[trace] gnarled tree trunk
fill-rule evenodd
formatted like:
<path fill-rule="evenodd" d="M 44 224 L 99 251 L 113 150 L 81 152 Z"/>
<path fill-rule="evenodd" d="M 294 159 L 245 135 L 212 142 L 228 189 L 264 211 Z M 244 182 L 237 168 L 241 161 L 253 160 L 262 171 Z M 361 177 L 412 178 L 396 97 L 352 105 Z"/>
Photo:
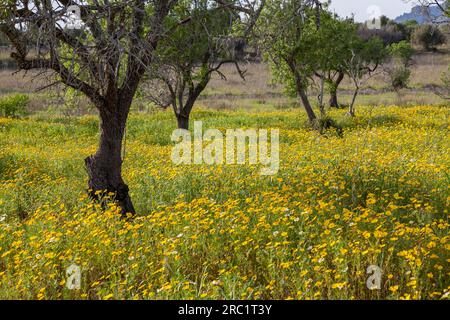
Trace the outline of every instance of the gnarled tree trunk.
<path fill-rule="evenodd" d="M 299 72 L 296 67 L 296 64 L 294 59 L 285 59 L 286 62 L 294 75 L 295 79 L 295 86 L 297 95 L 299 96 L 301 100 L 308 117 L 310 123 L 313 124 L 317 118 L 307 96 L 306 90 L 302 76 Z"/>
<path fill-rule="evenodd" d="M 310 123 L 314 123 L 314 122 L 316 119 L 317 118 L 309 101 L 306 91 L 302 88 L 298 88 L 298 95 L 299 95 L 303 105 L 308 117 Z"/>
<path fill-rule="evenodd" d="M 179 113 L 180 114 L 176 114 L 178 128 L 188 130 L 189 128 L 189 114 Z"/>
<path fill-rule="evenodd" d="M 136 213 L 129 194 L 129 189 L 123 180 L 121 172 L 122 166 L 122 158 L 121 153 L 127 117 L 124 112 L 112 112 L 103 107 L 100 112 L 100 137 L 98 150 L 95 154 L 90 156 L 85 159 L 85 163 L 89 179 L 88 184 L 91 197 L 98 200 L 97 191 L 105 191 L 114 194 L 115 199 L 120 207 L 122 215 L 126 216 L 127 212 L 133 215 Z"/>
<path fill-rule="evenodd" d="M 359 92 L 359 87 L 358 85 L 355 89 L 352 99 L 351 104 L 350 102 L 349 110 L 347 114 L 349 116 L 355 117 L 355 104 L 357 96 Z"/>
<path fill-rule="evenodd" d="M 189 128 L 189 118 L 195 102 L 198 97 L 205 87 L 206 87 L 207 81 L 204 81 L 197 85 L 194 90 L 189 92 L 189 96 L 184 105 L 180 102 L 180 110 L 177 110 L 174 106 L 174 110 L 177 120 L 177 124 L 179 129 L 183 129 L 188 130 Z"/>
<path fill-rule="evenodd" d="M 339 105 L 337 97 L 337 92 L 334 90 L 333 89 L 330 93 L 330 98 L 329 103 L 330 107 L 335 108 L 339 108 Z"/>
<path fill-rule="evenodd" d="M 334 82 L 330 91 L 330 98 L 329 103 L 330 107 L 335 108 L 340 108 L 340 106 L 338 102 L 337 93 L 338 88 L 340 84 L 344 78 L 344 74 L 343 72 L 339 72 L 337 79 Z"/>

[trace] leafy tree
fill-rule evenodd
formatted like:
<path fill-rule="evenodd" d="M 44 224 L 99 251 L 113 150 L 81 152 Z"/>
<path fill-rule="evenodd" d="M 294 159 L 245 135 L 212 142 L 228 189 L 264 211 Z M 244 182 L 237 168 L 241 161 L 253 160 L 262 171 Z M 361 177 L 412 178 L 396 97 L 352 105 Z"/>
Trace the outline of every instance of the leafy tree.
<path fill-rule="evenodd" d="M 417 28 L 419 27 L 419 23 L 415 20 L 409 20 L 402 23 L 402 24 L 404 27 L 408 36 L 408 40 L 411 41 L 414 33 Z"/>
<path fill-rule="evenodd" d="M 388 76 L 390 78 L 390 82 L 393 88 L 397 91 L 407 87 L 411 73 L 410 68 L 412 61 L 412 56 L 414 51 L 410 43 L 406 41 L 399 42 L 388 47 L 388 52 L 390 56 L 391 64 L 385 67 L 385 72 Z"/>
<path fill-rule="evenodd" d="M 195 2 L 193 8 L 187 8 L 185 15 L 192 17 L 192 21 L 185 24 L 176 31 L 172 37 L 162 40 L 156 52 L 157 59 L 161 62 L 152 71 L 150 77 L 144 84 L 151 100 L 159 106 L 165 108 L 171 105 L 175 114 L 179 128 L 188 129 L 189 125 L 189 117 L 195 102 L 207 85 L 213 73 L 217 72 L 223 77 L 219 70 L 224 63 L 234 63 L 239 73 L 243 75 L 234 56 L 234 42 L 232 37 L 234 29 L 240 21 L 239 17 L 228 11 L 219 10 L 215 7 L 209 8 L 206 0 Z"/>
<path fill-rule="evenodd" d="M 416 0 L 420 5 L 428 7 L 433 6 L 437 6 L 438 9 L 443 12 L 445 16 L 450 18 L 450 0 L 445 0 L 441 1 L 437 0 Z M 442 98 L 447 100 L 450 99 L 450 64 L 447 71 L 442 74 L 442 80 L 443 86 L 440 88 L 434 88 L 434 92 Z"/>
<path fill-rule="evenodd" d="M 355 87 L 354 93 L 349 108 L 348 115 L 355 116 L 355 104 L 357 96 L 363 84 L 372 77 L 380 65 L 384 62 L 387 57 L 387 51 L 381 39 L 377 37 L 373 37 L 368 40 L 358 39 L 351 44 L 351 57 L 344 65 L 344 69 L 346 74 L 352 81 Z"/>
<path fill-rule="evenodd" d="M 336 16 L 323 10 L 321 17 L 321 21 L 320 28 L 313 35 L 316 39 L 317 64 L 316 69 L 316 75 L 323 79 L 330 95 L 329 105 L 338 109 L 339 105 L 337 95 L 338 88 L 345 76 L 344 67 L 344 63 L 351 58 L 351 44 L 357 36 L 356 31 L 358 26 L 350 20 L 341 20 Z"/>
<path fill-rule="evenodd" d="M 402 65 L 406 67 L 411 65 L 412 57 L 414 53 L 414 49 L 412 48 L 411 44 L 406 41 L 402 41 L 402 42 L 396 44 L 392 44 L 388 49 L 388 51 L 393 58 L 398 60 Z"/>
<path fill-rule="evenodd" d="M 111 0 L 51 0 L 39 1 L 17 0 L 0 0 L 0 32 L 6 35 L 14 48 L 12 55 L 21 70 L 42 69 L 51 69 L 56 77 L 53 82 L 61 83 L 86 95 L 97 109 L 100 117 L 100 135 L 99 148 L 95 154 L 86 158 L 85 163 L 89 179 L 88 184 L 91 196 L 96 199 L 102 190 L 113 194 L 124 215 L 136 213 L 129 194 L 129 189 L 122 177 L 122 143 L 130 108 L 140 83 L 148 72 L 160 64 L 155 55 L 160 42 L 175 35 L 178 28 L 193 19 L 182 14 L 195 4 L 195 0 L 156 0 L 152 1 L 140 0 L 119 1 Z M 234 0 L 214 0 L 209 3 L 218 9 L 249 17 L 254 16 L 258 10 L 260 3 Z M 64 27 L 63 18 L 67 17 L 69 5 L 78 5 L 84 37 L 68 32 Z M 46 49 L 29 55 L 29 39 L 39 39 L 40 46 Z M 253 19 L 247 18 L 248 23 L 253 23 Z"/>
<path fill-rule="evenodd" d="M 273 73 L 276 80 L 284 84 L 287 92 L 291 94 L 299 97 L 307 114 L 310 123 L 314 124 L 317 117 L 313 109 L 308 96 L 307 91 L 318 65 L 317 55 L 318 57 L 319 44 L 315 35 L 320 25 L 321 6 L 320 1 L 296 0 L 269 0 L 262 14 L 258 28 L 259 43 L 265 54 L 266 59 L 270 62 Z"/>
<path fill-rule="evenodd" d="M 414 34 L 414 38 L 416 42 L 422 46 L 426 51 L 432 51 L 437 48 L 435 47 L 446 43 L 446 37 L 438 27 L 430 24 L 426 24 L 417 28 Z"/>

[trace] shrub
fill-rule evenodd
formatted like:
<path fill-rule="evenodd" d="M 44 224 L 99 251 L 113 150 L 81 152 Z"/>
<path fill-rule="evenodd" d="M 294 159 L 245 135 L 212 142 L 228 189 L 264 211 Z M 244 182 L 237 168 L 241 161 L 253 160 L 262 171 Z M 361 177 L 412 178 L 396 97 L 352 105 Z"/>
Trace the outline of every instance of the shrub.
<path fill-rule="evenodd" d="M 379 29 L 370 29 L 364 26 L 358 30 L 358 34 L 362 39 L 367 40 L 372 39 L 370 38 L 376 37 L 380 38 L 383 42 L 385 46 L 402 41 L 407 39 L 407 35 L 403 34 L 403 33 L 392 26 L 386 26 Z"/>
<path fill-rule="evenodd" d="M 390 85 L 397 91 L 407 87 L 409 83 L 411 72 L 410 67 L 412 63 L 412 56 L 414 52 L 412 47 L 409 42 L 405 41 L 401 41 L 401 42 L 390 45 L 388 49 L 391 57 L 391 65 L 385 66 L 385 71 L 389 77 L 390 81 Z"/>
<path fill-rule="evenodd" d="M 409 68 L 402 66 L 397 68 L 396 68 L 390 73 L 391 83 L 392 87 L 396 90 L 402 89 L 407 87 L 409 83 L 411 72 Z"/>
<path fill-rule="evenodd" d="M 394 59 L 398 59 L 400 63 L 406 67 L 410 65 L 414 51 L 414 50 L 409 42 L 405 41 L 400 41 L 402 42 L 392 44 L 389 48 L 389 52 Z"/>
<path fill-rule="evenodd" d="M 418 28 L 417 28 L 414 34 L 414 38 L 416 42 L 422 46 L 426 51 L 430 51 L 435 49 L 435 47 L 446 43 L 446 38 L 442 31 L 436 26 L 432 25 L 424 25 Z"/>
<path fill-rule="evenodd" d="M 0 116 L 5 117 L 19 117 L 25 115 L 29 102 L 29 97 L 24 94 L 17 94 L 13 95 L 10 95 L 0 98 Z"/>

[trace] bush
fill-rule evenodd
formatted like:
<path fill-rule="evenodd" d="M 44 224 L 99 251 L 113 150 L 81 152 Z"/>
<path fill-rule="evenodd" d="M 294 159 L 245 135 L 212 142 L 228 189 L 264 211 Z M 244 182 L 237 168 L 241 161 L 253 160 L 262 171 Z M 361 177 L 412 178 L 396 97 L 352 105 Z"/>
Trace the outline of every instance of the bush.
<path fill-rule="evenodd" d="M 403 66 L 393 69 L 390 75 L 392 87 L 396 90 L 402 89 L 407 87 L 409 83 L 411 72 L 409 68 Z"/>
<path fill-rule="evenodd" d="M 391 66 L 385 67 L 385 71 L 389 77 L 391 86 L 397 91 L 404 88 L 408 86 L 411 74 L 410 68 L 414 51 L 412 47 L 409 42 L 405 41 L 400 42 L 395 44 L 390 45 L 388 49 L 391 57 Z"/>
<path fill-rule="evenodd" d="M 414 51 L 410 43 L 406 41 L 400 41 L 402 42 L 392 44 L 389 48 L 389 52 L 392 58 L 395 59 L 399 60 L 399 61 L 403 66 L 408 67 L 411 63 L 412 58 Z"/>
<path fill-rule="evenodd" d="M 29 97 L 24 94 L 17 94 L 15 95 L 10 95 L 0 98 L 0 116 L 5 117 L 19 117 L 25 115 L 26 113 L 29 102 Z"/>
<path fill-rule="evenodd" d="M 414 40 L 419 44 L 427 51 L 435 50 L 435 47 L 446 43 L 446 38 L 442 31 L 436 26 L 432 25 L 424 25 L 418 28 L 417 28 L 414 34 Z"/>
<path fill-rule="evenodd" d="M 380 29 L 370 29 L 364 26 L 358 30 L 358 34 L 362 39 L 367 40 L 372 39 L 370 38 L 376 37 L 380 38 L 385 46 L 402 41 L 407 40 L 407 35 L 404 35 L 403 33 L 392 26 L 387 26 Z"/>

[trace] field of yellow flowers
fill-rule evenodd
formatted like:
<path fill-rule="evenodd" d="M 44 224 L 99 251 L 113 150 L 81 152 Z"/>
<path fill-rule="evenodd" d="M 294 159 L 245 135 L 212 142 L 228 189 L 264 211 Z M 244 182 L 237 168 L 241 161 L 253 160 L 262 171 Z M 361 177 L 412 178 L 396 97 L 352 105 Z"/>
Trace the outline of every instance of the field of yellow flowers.
<path fill-rule="evenodd" d="M 124 174 L 139 214 L 132 222 L 121 219 L 111 201 L 105 211 L 87 199 L 83 159 L 96 150 L 98 120 L 92 116 L 66 118 L 34 116 L 28 119 L 0 119 L 0 299 L 361 299 L 448 299 L 450 290 L 449 221 L 450 109 L 442 107 L 392 107 L 360 107 L 358 117 L 350 119 L 337 110 L 330 113 L 345 128 L 342 138 L 331 131 L 323 135 L 305 128 L 301 110 L 283 110 L 260 112 L 199 110 L 192 117 L 204 121 L 203 128 L 280 128 L 280 170 L 276 176 L 260 176 L 257 166 L 174 166 L 170 159 L 172 145 L 170 138 L 175 122 L 170 113 L 161 112 L 149 115 L 133 114 L 128 124 L 124 166 Z M 66 270 L 72 263 L 81 267 L 81 289 L 71 291 L 66 285 Z M 381 267 L 381 289 L 369 290 L 366 285 L 369 265 Z"/>

